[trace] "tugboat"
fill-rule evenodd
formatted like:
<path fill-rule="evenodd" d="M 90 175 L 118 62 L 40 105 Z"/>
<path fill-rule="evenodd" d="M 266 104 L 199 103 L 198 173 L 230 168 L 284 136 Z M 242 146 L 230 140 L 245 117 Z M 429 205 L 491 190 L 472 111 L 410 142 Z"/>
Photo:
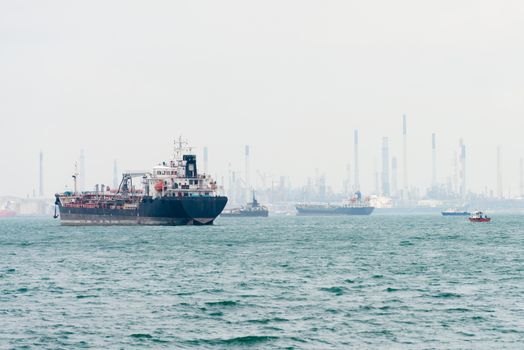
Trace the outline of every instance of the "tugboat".
<path fill-rule="evenodd" d="M 471 214 L 470 212 L 461 210 L 454 208 L 450 208 L 441 212 L 442 216 L 470 216 Z"/>
<path fill-rule="evenodd" d="M 11 203 L 13 202 L 7 201 L 0 210 L 0 218 L 11 217 L 13 217 L 17 215 L 17 212 L 11 209 Z"/>
<path fill-rule="evenodd" d="M 268 217 L 269 212 L 267 207 L 259 204 L 255 197 L 255 193 L 253 190 L 253 195 L 252 202 L 246 204 L 248 205 L 239 208 L 227 209 L 222 212 L 220 216 L 223 217 Z"/>
<path fill-rule="evenodd" d="M 74 190 L 56 194 L 55 209 L 55 218 L 59 216 L 62 225 L 211 225 L 224 208 L 227 202 L 228 198 L 217 194 L 217 184 L 208 174 L 198 174 L 196 156 L 192 153 L 188 143 L 180 138 L 175 144 L 174 156 L 172 160 L 153 167 L 152 172 L 130 172 L 124 173 L 118 189 L 111 189 L 102 185 L 95 185 L 95 191 L 78 193 L 77 188 L 77 179 L 79 175 L 76 171 L 73 175 L 74 183 Z M 133 178 L 141 177 L 142 189 L 137 189 L 133 184 Z"/>
<path fill-rule="evenodd" d="M 348 202 L 337 205 L 323 204 L 300 204 L 296 205 L 297 215 L 302 216 L 307 216 L 342 215 L 370 215 L 375 208 L 369 204 L 369 199 L 362 199 L 362 195 L 360 191 L 357 191 L 354 195 Z"/>
<path fill-rule="evenodd" d="M 488 216 L 483 213 L 484 212 L 479 211 L 475 212 L 469 217 L 469 221 L 472 222 L 490 222 L 491 220 L 491 218 L 487 217 Z"/>

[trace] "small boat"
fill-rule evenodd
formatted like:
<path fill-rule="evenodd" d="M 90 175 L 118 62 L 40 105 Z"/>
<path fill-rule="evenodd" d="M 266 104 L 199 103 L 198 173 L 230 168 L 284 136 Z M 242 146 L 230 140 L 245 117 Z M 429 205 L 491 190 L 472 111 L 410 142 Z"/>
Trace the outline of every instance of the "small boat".
<path fill-rule="evenodd" d="M 483 212 L 477 211 L 478 212 L 474 212 L 469 218 L 469 221 L 472 222 L 490 222 L 491 220 L 492 219 L 486 216 Z"/>
<path fill-rule="evenodd" d="M 10 210 L 4 210 L 0 209 L 0 218 L 9 217 L 13 217 L 17 215 L 18 214 L 14 211 Z"/>

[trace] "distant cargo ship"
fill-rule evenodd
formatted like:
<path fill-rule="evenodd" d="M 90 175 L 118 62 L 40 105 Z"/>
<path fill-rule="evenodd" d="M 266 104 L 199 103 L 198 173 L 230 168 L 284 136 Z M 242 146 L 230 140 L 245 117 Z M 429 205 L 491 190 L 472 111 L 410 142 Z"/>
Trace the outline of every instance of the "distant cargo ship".
<path fill-rule="evenodd" d="M 442 216 L 469 216 L 470 214 L 469 212 L 453 208 L 451 208 L 441 212 Z"/>
<path fill-rule="evenodd" d="M 295 206 L 299 216 L 304 216 L 308 215 L 313 216 L 336 215 L 370 215 L 375 208 L 369 204 L 369 200 L 362 199 L 362 196 L 360 192 L 356 192 L 353 198 L 349 202 L 338 205 L 324 204 L 300 204 Z"/>
<path fill-rule="evenodd" d="M 77 172 L 73 176 L 75 184 L 75 191 L 56 194 L 56 206 L 59 210 L 62 225 L 211 225 L 227 204 L 227 197 L 218 195 L 216 182 L 209 176 L 197 172 L 196 156 L 192 152 L 186 141 L 175 141 L 175 152 L 173 160 L 154 167 L 151 172 L 124 173 L 119 188 L 115 190 L 101 186 L 94 191 L 78 193 L 76 189 Z M 143 189 L 134 189 L 132 180 L 138 176 L 142 179 Z"/>
<path fill-rule="evenodd" d="M 252 202 L 246 204 L 248 205 L 239 208 L 227 209 L 223 211 L 220 215 L 222 217 L 268 217 L 269 212 L 268 208 L 264 206 L 259 204 L 255 197 L 255 193 L 253 191 L 253 197 Z"/>

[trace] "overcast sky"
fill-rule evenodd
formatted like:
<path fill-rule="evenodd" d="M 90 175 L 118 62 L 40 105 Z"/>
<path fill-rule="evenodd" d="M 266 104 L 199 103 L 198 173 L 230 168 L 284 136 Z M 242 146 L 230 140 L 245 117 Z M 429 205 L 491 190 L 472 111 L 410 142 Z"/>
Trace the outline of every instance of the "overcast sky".
<path fill-rule="evenodd" d="M 111 183 L 113 159 L 117 158 L 121 169 L 147 169 L 171 155 L 173 138 L 181 134 L 190 139 L 198 154 L 208 145 L 212 172 L 225 176 L 229 162 L 240 171 L 244 144 L 252 145 L 252 166 L 274 176 L 288 175 L 297 186 L 319 169 L 335 187 L 340 187 L 347 162 L 352 163 L 352 132 L 357 127 L 361 134 L 361 182 L 365 192 L 373 189 L 373 160 L 379 165 L 382 136 L 390 137 L 390 155 L 401 157 L 402 113 L 408 116 L 410 184 L 426 188 L 431 180 L 431 132 L 437 133 L 439 181 L 451 175 L 453 154 L 462 136 L 467 147 L 467 179 L 470 189 L 496 188 L 496 145 L 503 145 L 504 191 L 518 192 L 518 159 L 524 155 L 524 1 L 451 0 L 429 1 L 284 1 L 0 1 L 0 194 L 26 195 L 38 187 L 38 153 L 42 149 L 45 159 L 45 193 L 50 195 L 71 184 L 70 176 L 81 149 L 86 152 L 87 184 Z"/>

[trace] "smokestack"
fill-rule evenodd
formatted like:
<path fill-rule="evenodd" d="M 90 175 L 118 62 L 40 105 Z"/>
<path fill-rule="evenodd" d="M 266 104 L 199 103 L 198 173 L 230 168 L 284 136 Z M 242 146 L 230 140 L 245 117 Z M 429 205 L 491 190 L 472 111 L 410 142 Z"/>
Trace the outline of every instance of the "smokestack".
<path fill-rule="evenodd" d="M 465 199 L 466 193 L 466 148 L 464 144 L 462 139 L 460 139 L 459 144 L 459 170 L 460 188 L 459 192 L 461 197 Z"/>
<path fill-rule="evenodd" d="M 455 151 L 453 155 L 453 182 L 452 184 L 453 190 L 457 195 L 459 192 L 459 186 L 458 167 L 458 153 L 455 149 Z"/>
<path fill-rule="evenodd" d="M 231 166 L 231 163 L 229 163 L 228 166 L 228 183 L 227 194 L 230 198 L 231 201 L 233 201 L 232 192 L 233 194 L 233 178 Z"/>
<path fill-rule="evenodd" d="M 360 191 L 359 172 L 359 148 L 358 150 L 359 142 L 359 134 L 358 129 L 355 129 L 354 132 L 354 184 L 354 190 L 356 191 Z"/>
<path fill-rule="evenodd" d="M 390 196 L 389 172 L 389 150 L 388 139 L 387 137 L 383 137 L 382 154 L 382 195 L 385 196 Z"/>
<path fill-rule="evenodd" d="M 406 115 L 403 115 L 403 182 L 404 196 L 408 195 L 409 188 L 408 181 L 408 176 L 407 155 L 407 120 Z"/>
<path fill-rule="evenodd" d="M 43 153 L 44 152 L 40 151 L 39 156 L 39 197 L 43 197 L 44 196 L 43 179 Z"/>
<path fill-rule="evenodd" d="M 204 147 L 203 152 L 204 171 L 205 174 L 208 174 L 208 148 L 206 147 Z"/>
<path fill-rule="evenodd" d="M 521 157 L 520 159 L 520 198 L 523 198 L 524 196 L 524 161 Z"/>
<path fill-rule="evenodd" d="M 503 198 L 503 191 L 502 174 L 501 161 L 502 163 L 501 156 L 501 147 L 499 144 L 497 147 L 497 197 L 501 199 Z"/>
<path fill-rule="evenodd" d="M 237 196 L 237 189 L 236 172 L 234 171 L 232 171 L 232 183 L 231 194 L 232 202 L 234 203 L 238 203 Z"/>
<path fill-rule="evenodd" d="M 380 194 L 380 190 L 379 185 L 380 187 L 379 180 L 379 173 L 377 169 L 377 160 L 378 159 L 374 158 L 374 183 L 375 181 L 374 188 L 374 192 L 377 196 L 378 195 Z"/>
<path fill-rule="evenodd" d="M 398 196 L 398 170 L 397 159 L 396 157 L 392 157 L 391 164 L 392 169 L 391 184 L 391 195 L 394 196 Z"/>
<path fill-rule="evenodd" d="M 80 184 L 79 182 L 80 187 L 80 191 L 85 191 L 85 181 L 86 177 L 85 168 L 85 160 L 84 149 L 80 150 L 79 165 L 80 169 L 79 170 L 79 174 Z"/>
<path fill-rule="evenodd" d="M 348 195 L 348 197 L 351 193 L 351 167 L 349 163 L 346 166 L 346 176 L 345 185 L 344 187 L 346 195 Z"/>
<path fill-rule="evenodd" d="M 432 179 L 431 184 L 434 189 L 437 185 L 437 174 L 436 155 L 436 136 L 434 132 L 432 135 Z"/>
<path fill-rule="evenodd" d="M 249 145 L 245 145 L 245 175 L 246 195 L 246 199 L 247 201 L 250 197 L 250 170 L 250 165 L 249 161 L 250 155 L 250 149 Z"/>
<path fill-rule="evenodd" d="M 113 188 L 116 189 L 117 189 L 119 185 L 118 180 L 118 174 L 117 161 L 115 158 L 113 166 Z"/>

